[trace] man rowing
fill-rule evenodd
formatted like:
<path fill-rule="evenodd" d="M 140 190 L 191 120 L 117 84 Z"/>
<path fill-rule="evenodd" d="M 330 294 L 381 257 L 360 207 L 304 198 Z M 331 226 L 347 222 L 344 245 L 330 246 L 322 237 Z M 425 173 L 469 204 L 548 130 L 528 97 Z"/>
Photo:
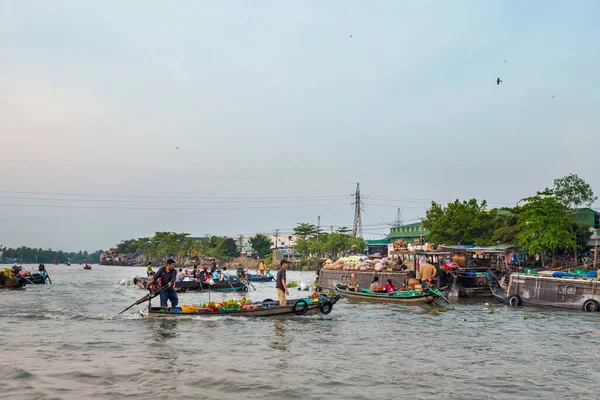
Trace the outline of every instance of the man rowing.
<path fill-rule="evenodd" d="M 161 307 L 167 307 L 169 300 L 171 303 L 171 308 L 178 306 L 178 297 L 174 288 L 178 271 L 175 268 L 175 261 L 172 259 L 168 259 L 166 267 L 161 267 L 156 274 L 149 279 L 148 287 L 152 287 L 152 285 L 156 285 L 154 290 L 158 290 L 164 288 L 160 293 L 160 297 Z"/>

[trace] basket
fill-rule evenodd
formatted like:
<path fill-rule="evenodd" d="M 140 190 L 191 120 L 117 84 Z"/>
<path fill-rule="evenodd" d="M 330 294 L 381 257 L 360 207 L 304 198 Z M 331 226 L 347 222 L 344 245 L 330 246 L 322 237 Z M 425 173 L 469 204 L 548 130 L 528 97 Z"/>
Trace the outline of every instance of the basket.
<path fill-rule="evenodd" d="M 200 307 L 196 305 L 185 305 L 181 306 L 182 313 L 194 313 L 198 311 Z"/>
<path fill-rule="evenodd" d="M 226 308 L 222 307 L 218 309 L 220 310 L 219 311 L 229 312 L 236 311 L 238 310 L 235 308 Z"/>

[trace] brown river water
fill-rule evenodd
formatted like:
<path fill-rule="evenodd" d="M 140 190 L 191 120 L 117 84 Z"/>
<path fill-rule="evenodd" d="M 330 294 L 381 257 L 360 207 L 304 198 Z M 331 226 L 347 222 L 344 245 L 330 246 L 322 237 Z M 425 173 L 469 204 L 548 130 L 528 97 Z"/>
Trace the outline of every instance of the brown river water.
<path fill-rule="evenodd" d="M 205 399 L 387 399 L 391 398 L 434 399 L 600 399 L 600 313 L 591 313 L 498 306 L 499 312 L 484 310 L 484 302 L 452 304 L 453 309 L 434 315 L 430 313 L 431 306 L 415 306 L 357 303 L 340 300 L 329 315 L 269 318 L 196 317 L 172 319 L 147 319 L 139 315 L 140 304 L 117 318 L 117 313 L 146 293 L 136 287 L 118 285 L 121 280 L 145 274 L 145 268 L 107 267 L 94 265 L 92 271 L 84 271 L 81 266 L 49 266 L 52 285 L 31 285 L 22 291 L 0 291 L 0 399 L 168 399 L 192 398 Z M 211 300 L 246 297 L 256 300 L 276 298 L 274 283 L 254 284 L 258 290 L 240 294 L 211 293 Z M 179 294 L 180 304 L 207 301 L 208 293 Z M 288 280 L 312 282 L 314 273 L 290 271 Z M 299 298 L 308 293 L 291 289 L 289 298 Z"/>

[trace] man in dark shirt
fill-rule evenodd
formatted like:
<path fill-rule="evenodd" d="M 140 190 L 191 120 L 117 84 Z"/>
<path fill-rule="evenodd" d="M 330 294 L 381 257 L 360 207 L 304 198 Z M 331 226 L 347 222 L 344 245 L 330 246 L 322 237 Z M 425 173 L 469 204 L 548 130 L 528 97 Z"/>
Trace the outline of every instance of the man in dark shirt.
<path fill-rule="evenodd" d="M 286 295 L 289 295 L 289 292 L 287 288 L 286 271 L 288 267 L 288 263 L 287 259 L 283 259 L 280 263 L 280 268 L 277 273 L 276 282 L 276 291 L 279 301 L 279 306 L 286 306 Z"/>
<path fill-rule="evenodd" d="M 167 307 L 167 301 L 171 301 L 172 309 L 178 305 L 178 296 L 174 289 L 177 273 L 175 266 L 175 261 L 172 259 L 168 259 L 166 267 L 161 267 L 155 275 L 151 279 L 149 283 L 156 283 L 157 290 L 166 286 L 167 288 L 161 291 L 160 294 L 161 307 Z"/>

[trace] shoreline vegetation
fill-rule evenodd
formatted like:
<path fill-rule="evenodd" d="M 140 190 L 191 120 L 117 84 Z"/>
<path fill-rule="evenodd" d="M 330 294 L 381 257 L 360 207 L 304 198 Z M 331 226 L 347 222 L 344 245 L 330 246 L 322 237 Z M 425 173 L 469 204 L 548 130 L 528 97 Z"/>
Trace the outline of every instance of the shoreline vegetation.
<path fill-rule="evenodd" d="M 553 181 L 554 185 L 518 201 L 515 206 L 489 209 L 486 200 L 456 200 L 443 206 L 433 201 L 420 225 L 429 231 L 417 246 L 426 245 L 434 249 L 441 245 L 511 245 L 518 246 L 525 262 L 542 260 L 542 268 L 547 260 L 554 267 L 559 259 L 571 259 L 576 266 L 584 253 L 589 257 L 589 241 L 594 231 L 598 232 L 600 213 L 590 208 L 597 199 L 590 185 L 574 173 Z M 287 257 L 292 261 L 291 268 L 301 270 L 316 270 L 327 259 L 367 252 L 367 244 L 362 238 L 354 237 L 348 227 L 342 227 L 336 231 L 326 232 L 313 224 L 299 222 L 292 232 L 296 238 L 294 246 L 286 249 L 286 254 L 274 248 L 269 236 L 259 233 L 247 239 L 241 235 L 236 238 L 216 236 L 206 237 L 191 237 L 190 233 L 157 232 L 151 237 L 123 240 L 115 247 L 106 251 L 86 252 L 66 252 L 25 247 L 0 249 L 3 253 L 0 262 L 13 263 L 90 262 L 104 265 L 145 266 L 151 260 L 156 267 L 171 257 L 183 267 L 211 264 L 216 261 L 220 266 L 256 268 L 261 259 L 269 266 L 277 266 L 280 258 Z M 397 244 L 406 249 L 415 243 L 403 243 L 390 243 L 395 248 Z"/>

